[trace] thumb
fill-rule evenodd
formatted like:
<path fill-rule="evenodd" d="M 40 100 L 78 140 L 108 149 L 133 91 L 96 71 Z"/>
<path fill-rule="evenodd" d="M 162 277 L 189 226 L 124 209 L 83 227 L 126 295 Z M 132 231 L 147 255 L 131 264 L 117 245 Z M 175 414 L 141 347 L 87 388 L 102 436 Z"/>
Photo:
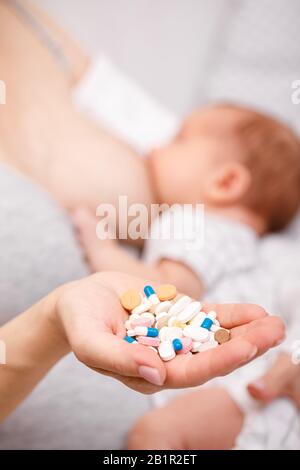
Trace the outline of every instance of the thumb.
<path fill-rule="evenodd" d="M 154 385 L 161 386 L 164 384 L 166 377 L 166 370 L 164 365 L 157 353 L 142 345 L 134 343 L 129 344 L 123 339 L 108 332 L 104 332 L 98 337 L 96 342 L 88 344 L 85 351 L 81 351 L 77 356 L 79 360 L 90 367 L 98 369 L 125 377 L 141 378 Z"/>
<path fill-rule="evenodd" d="M 285 354 L 281 354 L 277 359 L 273 366 L 260 378 L 250 383 L 247 388 L 250 395 L 255 399 L 267 402 L 274 400 L 274 399 L 284 395 L 290 383 L 294 376 L 295 368 L 291 362 L 289 355 Z"/>

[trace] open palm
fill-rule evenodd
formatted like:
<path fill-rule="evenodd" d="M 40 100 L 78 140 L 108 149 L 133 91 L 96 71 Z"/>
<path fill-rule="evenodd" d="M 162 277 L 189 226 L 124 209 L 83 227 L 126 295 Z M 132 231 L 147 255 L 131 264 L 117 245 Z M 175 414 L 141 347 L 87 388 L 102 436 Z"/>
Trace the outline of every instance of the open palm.
<path fill-rule="evenodd" d="M 141 290 L 149 281 L 138 279 L 123 273 L 113 272 L 102 272 L 68 285 L 61 291 L 57 304 L 57 314 L 62 324 L 71 347 L 77 358 L 87 366 L 101 373 L 118 379 L 131 388 L 144 393 L 151 393 L 166 388 L 180 388 L 200 385 L 214 377 L 227 374 L 261 354 L 281 341 L 284 335 L 284 325 L 278 317 L 269 317 L 261 307 L 249 304 L 204 305 L 203 309 L 207 311 L 212 309 L 216 310 L 221 325 L 231 330 L 231 340 L 214 349 L 194 355 L 180 355 L 170 362 L 164 363 L 156 352 L 142 345 L 136 344 L 129 344 L 123 340 L 125 333 L 124 321 L 127 315 L 119 303 L 119 295 L 129 288 Z"/>

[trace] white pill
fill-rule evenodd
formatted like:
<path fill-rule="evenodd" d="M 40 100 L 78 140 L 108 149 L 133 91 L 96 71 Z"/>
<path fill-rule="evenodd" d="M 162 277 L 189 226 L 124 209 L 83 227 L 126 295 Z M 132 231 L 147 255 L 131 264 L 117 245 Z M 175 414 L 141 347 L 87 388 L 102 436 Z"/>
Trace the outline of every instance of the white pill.
<path fill-rule="evenodd" d="M 178 321 L 176 316 L 171 316 L 171 317 L 169 316 L 168 322 L 168 326 L 171 327 Z"/>
<path fill-rule="evenodd" d="M 195 353 L 200 351 L 201 346 L 203 343 L 195 341 L 192 342 L 192 347 L 191 351 Z"/>
<path fill-rule="evenodd" d="M 167 311 L 171 308 L 172 304 L 170 301 L 164 301 L 155 307 L 155 314 L 158 315 L 162 312 L 169 312 Z"/>
<path fill-rule="evenodd" d="M 191 298 L 187 296 L 182 296 L 184 297 L 179 298 L 179 300 L 172 306 L 168 312 L 171 315 L 178 315 L 186 306 L 192 302 L 192 300 Z"/>
<path fill-rule="evenodd" d="M 177 319 L 179 322 L 186 323 L 193 319 L 197 313 L 199 313 L 202 307 L 200 302 L 196 301 L 192 302 L 188 305 L 177 315 Z"/>
<path fill-rule="evenodd" d="M 134 328 L 135 334 L 139 336 L 147 336 L 148 330 L 148 328 L 143 326 L 138 326 Z"/>
<path fill-rule="evenodd" d="M 210 311 L 207 315 L 207 317 L 214 321 L 216 319 L 217 315 L 218 314 L 214 311 Z"/>
<path fill-rule="evenodd" d="M 152 305 L 151 306 L 148 311 L 152 314 L 155 315 L 155 312 L 156 306 Z"/>
<path fill-rule="evenodd" d="M 213 342 L 217 342 L 214 337 L 214 331 L 213 333 L 210 329 L 209 342 L 215 343 Z"/>
<path fill-rule="evenodd" d="M 152 304 L 151 305 L 155 306 L 161 303 L 160 302 L 160 301 L 157 295 L 155 293 L 151 295 L 148 297 L 148 301 Z"/>
<path fill-rule="evenodd" d="M 159 319 L 157 316 L 157 320 L 155 326 L 158 330 L 160 330 L 164 327 L 168 325 L 169 315 L 166 313 L 159 315 Z"/>
<path fill-rule="evenodd" d="M 165 312 L 162 312 L 157 315 L 156 316 L 156 321 L 157 321 L 161 318 L 165 318 L 163 317 L 168 316 L 169 318 L 169 314 L 168 313 L 164 311 Z"/>
<path fill-rule="evenodd" d="M 165 340 L 173 341 L 173 339 L 180 338 L 183 336 L 183 331 L 181 328 L 177 327 L 167 327 L 167 329 L 165 332 Z"/>
<path fill-rule="evenodd" d="M 138 306 L 133 309 L 131 313 L 139 315 L 145 312 L 149 311 L 150 307 L 151 309 L 151 304 L 148 302 L 143 302 Z"/>
<path fill-rule="evenodd" d="M 166 332 L 168 327 L 166 326 L 165 326 L 161 328 L 159 332 L 159 339 L 162 341 L 166 340 Z"/>
<path fill-rule="evenodd" d="M 155 319 L 154 315 L 149 312 L 145 312 L 141 314 L 140 317 L 142 318 L 146 318 L 150 320 L 151 320 L 151 327 L 154 324 L 155 320 Z"/>
<path fill-rule="evenodd" d="M 162 341 L 159 346 L 158 349 L 159 354 L 162 360 L 166 361 L 173 360 L 171 359 L 175 358 L 176 354 L 171 341 Z"/>
<path fill-rule="evenodd" d="M 183 335 L 182 329 L 177 327 L 168 327 L 164 326 L 159 332 L 159 337 L 161 341 L 167 341 L 167 340 L 171 341 L 176 338 L 181 338 Z"/>
<path fill-rule="evenodd" d="M 140 315 L 136 314 L 131 314 L 129 317 L 129 321 L 136 320 L 134 319 L 139 319 L 140 317 Z"/>
<path fill-rule="evenodd" d="M 183 331 L 183 335 L 190 338 L 194 341 L 204 342 L 208 340 L 209 339 L 209 335 L 210 331 L 205 328 L 203 328 L 189 325 L 185 327 Z"/>
<path fill-rule="evenodd" d="M 131 336 L 136 336 L 136 332 L 135 329 L 131 329 L 127 331 L 127 336 L 133 337 Z"/>
<path fill-rule="evenodd" d="M 219 330 L 219 329 L 223 329 L 221 327 L 215 324 L 213 324 L 210 329 L 211 332 L 215 332 Z"/>
<path fill-rule="evenodd" d="M 206 317 L 206 313 L 205 312 L 201 312 L 195 316 L 189 324 L 189 325 L 193 326 L 197 326 L 197 327 L 201 326 L 201 325 L 203 321 Z"/>

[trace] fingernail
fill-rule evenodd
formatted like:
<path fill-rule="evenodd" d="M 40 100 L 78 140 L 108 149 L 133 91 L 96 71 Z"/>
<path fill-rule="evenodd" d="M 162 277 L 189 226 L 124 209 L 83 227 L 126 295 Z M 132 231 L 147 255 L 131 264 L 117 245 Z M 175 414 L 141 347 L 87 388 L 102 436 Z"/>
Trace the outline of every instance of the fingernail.
<path fill-rule="evenodd" d="M 250 383 L 251 386 L 258 390 L 262 391 L 266 389 L 266 386 L 264 382 L 260 380 L 256 380 L 256 381 Z"/>
<path fill-rule="evenodd" d="M 163 385 L 163 382 L 157 369 L 147 366 L 141 366 L 138 368 L 138 372 L 140 376 L 141 377 L 150 383 L 159 386 Z"/>

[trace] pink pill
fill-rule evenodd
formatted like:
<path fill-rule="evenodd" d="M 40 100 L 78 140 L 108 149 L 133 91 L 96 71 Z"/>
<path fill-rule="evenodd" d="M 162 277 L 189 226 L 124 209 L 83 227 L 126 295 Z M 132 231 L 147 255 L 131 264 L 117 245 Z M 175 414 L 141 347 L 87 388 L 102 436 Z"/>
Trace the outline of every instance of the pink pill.
<path fill-rule="evenodd" d="M 137 318 L 131 321 L 130 322 L 130 323 L 132 327 L 133 328 L 137 326 L 141 326 L 150 327 L 152 326 L 152 322 L 151 319 L 143 317 L 139 317 L 141 318 Z"/>
<path fill-rule="evenodd" d="M 178 354 L 187 354 L 192 348 L 192 343 L 193 343 L 191 338 L 187 338 L 187 337 L 185 338 L 180 338 L 182 345 L 183 346 L 181 350 L 176 353 Z"/>
<path fill-rule="evenodd" d="M 158 347 L 160 343 L 160 342 L 159 338 L 150 337 L 142 336 L 138 336 L 137 339 L 137 341 L 141 344 L 148 346 Z"/>

